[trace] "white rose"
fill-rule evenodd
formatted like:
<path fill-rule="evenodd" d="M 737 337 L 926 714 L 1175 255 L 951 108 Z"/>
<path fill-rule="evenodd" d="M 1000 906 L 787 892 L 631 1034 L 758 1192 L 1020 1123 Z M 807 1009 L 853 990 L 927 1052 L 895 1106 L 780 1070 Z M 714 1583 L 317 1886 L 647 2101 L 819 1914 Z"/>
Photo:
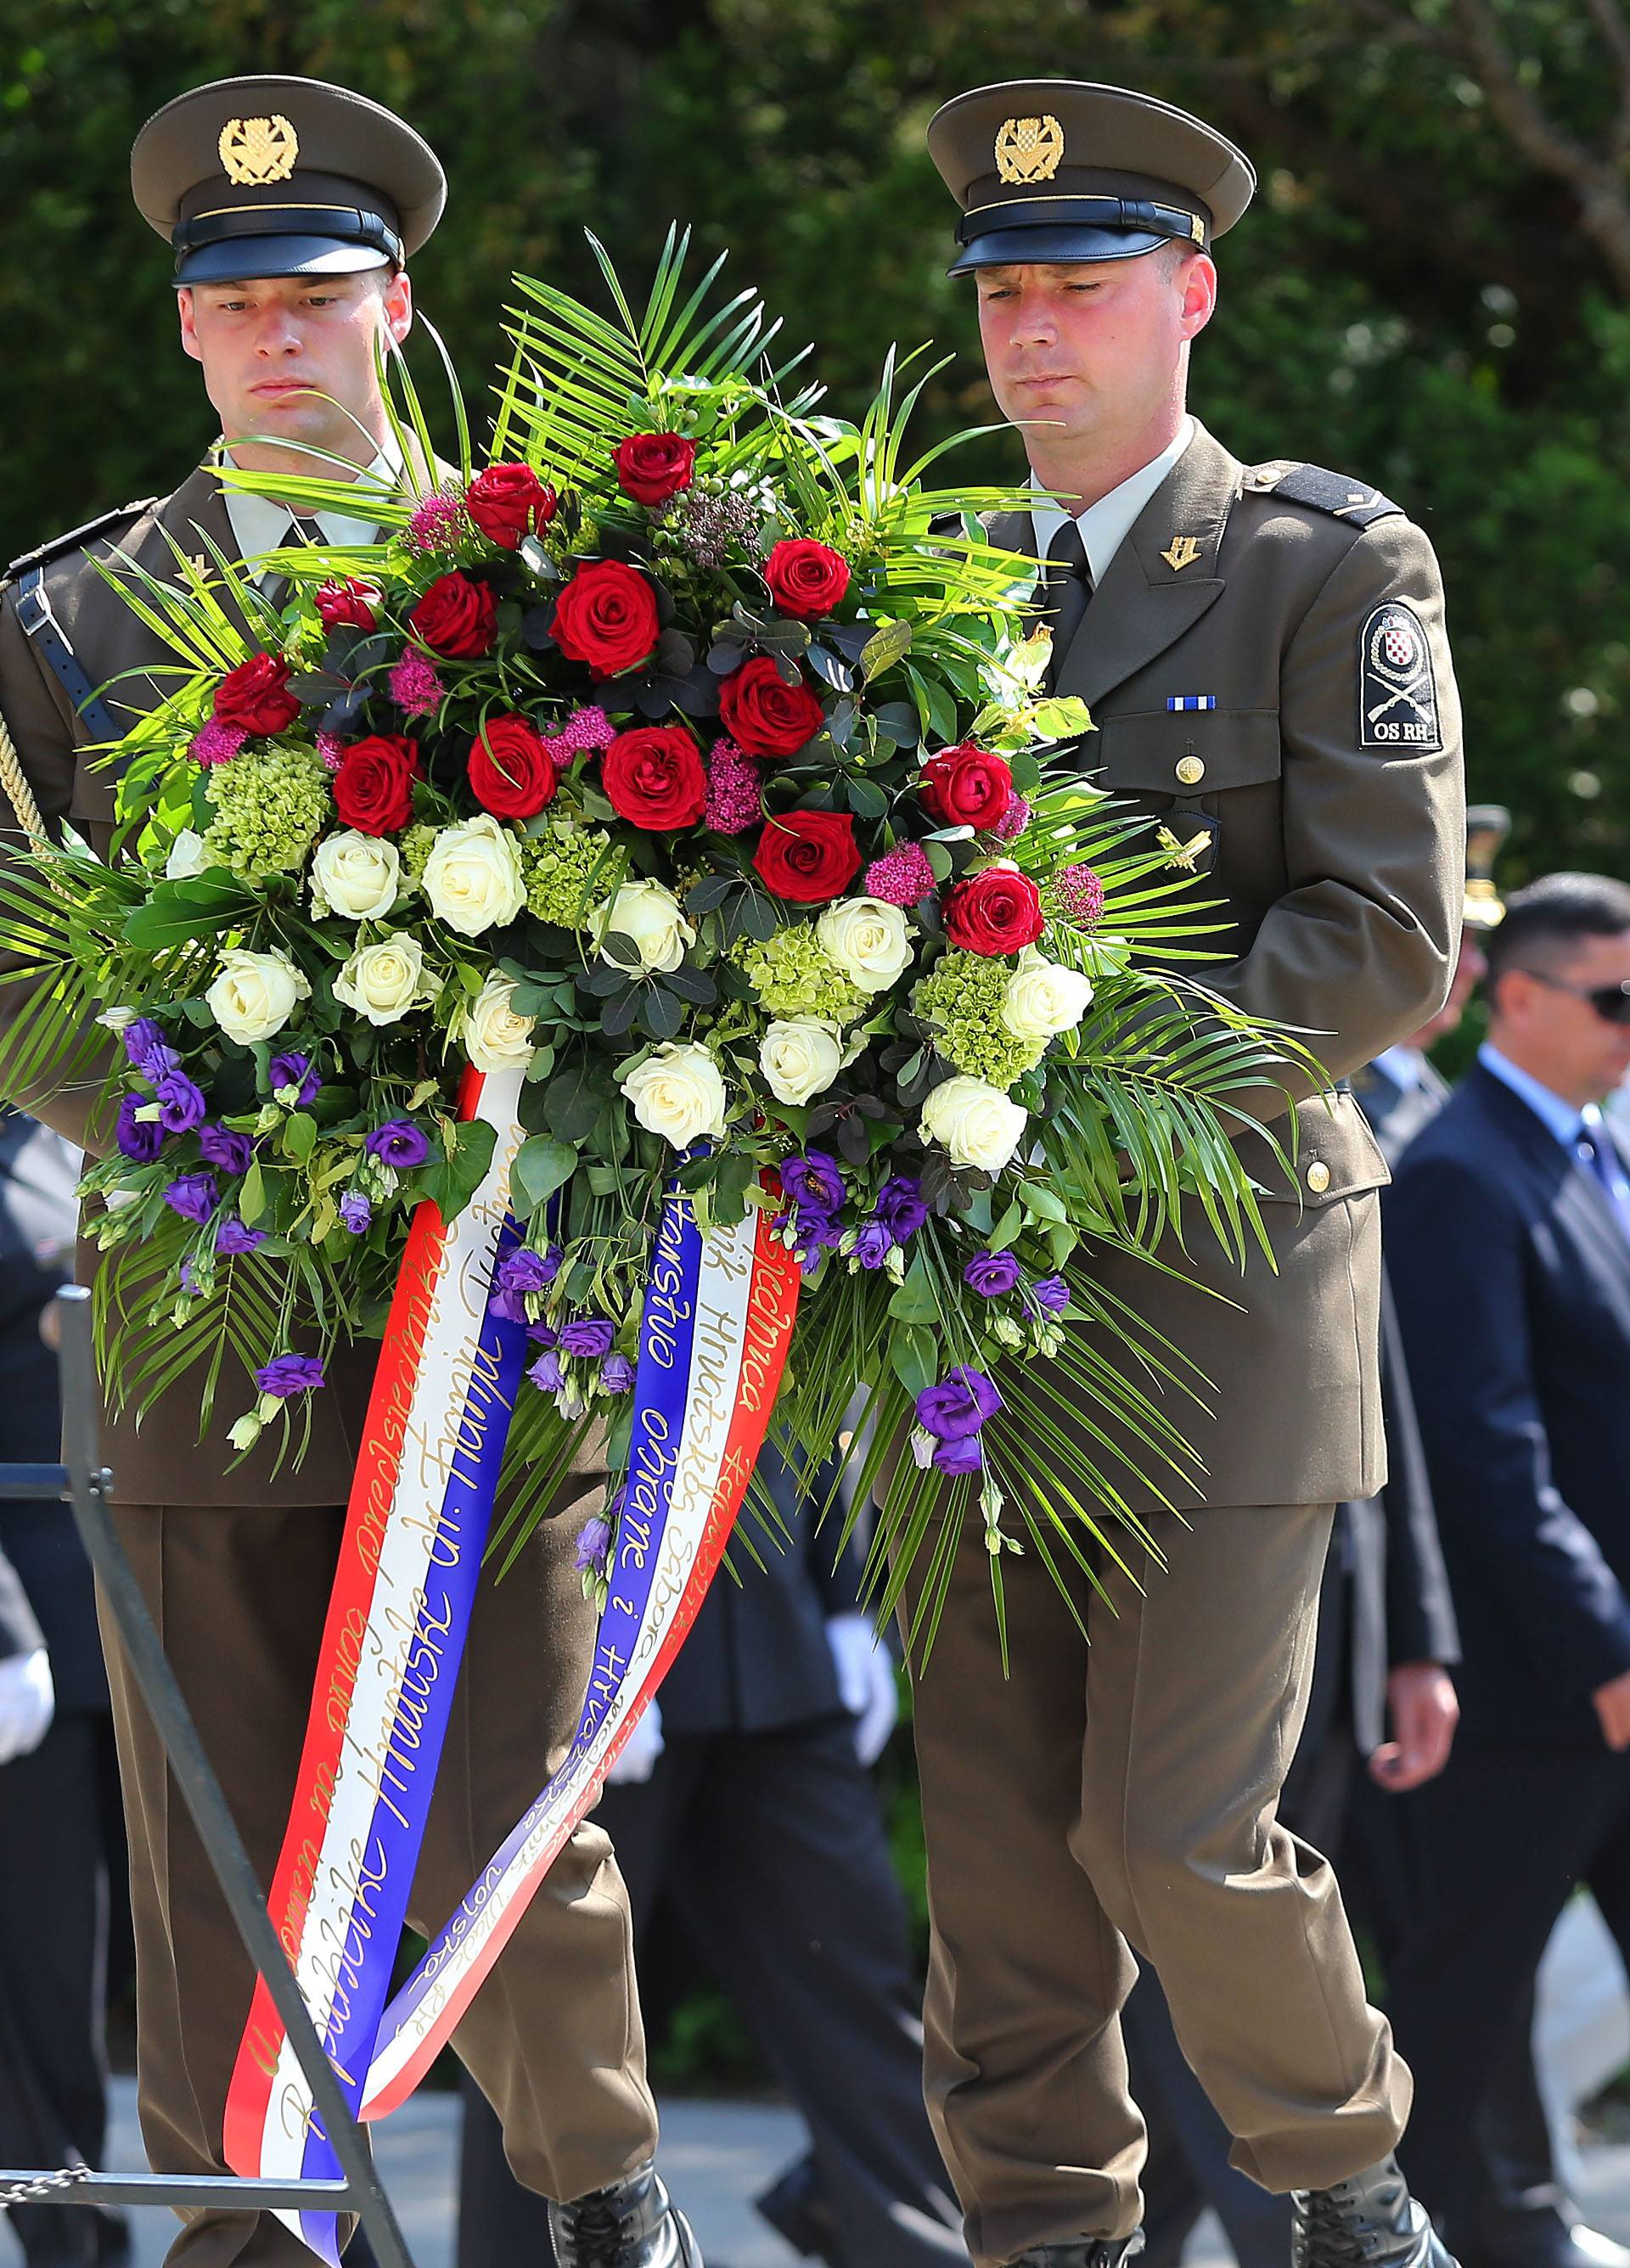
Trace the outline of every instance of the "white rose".
<path fill-rule="evenodd" d="M 1046 1039 L 1078 1026 L 1094 996 L 1092 984 L 1084 975 L 1027 951 L 1007 982 L 1002 1012 L 1004 1025 L 1017 1038 L 1032 1041 Z"/>
<path fill-rule="evenodd" d="M 998 1088 L 975 1077 L 958 1075 L 932 1089 L 925 1103 L 918 1132 L 924 1140 L 938 1142 L 949 1154 L 954 1163 L 993 1172 L 1007 1165 L 1014 1154 L 1027 1123 L 1027 1113 Z"/>
<path fill-rule="evenodd" d="M 335 997 L 377 1027 L 393 1023 L 433 997 L 434 984 L 425 980 L 423 947 L 414 937 L 400 933 L 362 947 L 350 957 L 334 983 Z"/>
<path fill-rule="evenodd" d="M 525 1067 L 534 1052 L 535 1017 L 518 1013 L 512 1005 L 515 985 L 510 978 L 498 974 L 489 977 L 468 1012 L 464 1035 L 466 1050 L 474 1066 L 485 1074 Z"/>
<path fill-rule="evenodd" d="M 284 954 L 231 948 L 219 953 L 219 973 L 204 996 L 218 1025 L 229 1038 L 245 1044 L 270 1037 L 286 1024 L 298 1001 L 310 995 L 311 986 L 303 974 Z"/>
<path fill-rule="evenodd" d="M 424 864 L 421 884 L 434 912 L 461 934 L 474 936 L 516 919 L 525 902 L 525 882 L 513 839 L 492 815 L 485 814 L 440 830 Z"/>
<path fill-rule="evenodd" d="M 394 843 L 350 828 L 326 836 L 318 845 L 313 859 L 311 891 L 313 912 L 319 917 L 329 912 L 352 921 L 381 918 L 388 913 L 401 890 L 402 861 Z"/>
<path fill-rule="evenodd" d="M 638 880 L 623 884 L 610 899 L 595 909 L 593 932 L 598 939 L 613 931 L 631 938 L 638 948 L 640 973 L 668 973 L 681 966 L 686 948 L 695 942 L 695 928 L 685 919 L 677 899 L 660 882 Z"/>
<path fill-rule="evenodd" d="M 203 836 L 195 829 L 184 827 L 177 835 L 167 855 L 165 869 L 166 879 L 188 879 L 204 872 L 208 863 Z"/>
<path fill-rule="evenodd" d="M 691 1042 L 662 1044 L 627 1075 L 620 1086 L 640 1126 L 661 1136 L 682 1152 L 703 1138 L 720 1138 L 725 1133 L 726 1089 L 718 1064 L 704 1044 Z"/>
<path fill-rule="evenodd" d="M 828 1089 L 844 1064 L 845 1053 L 836 1025 L 813 1018 L 771 1021 L 763 1034 L 759 1050 L 759 1065 L 775 1097 L 784 1103 L 800 1106 Z"/>
<path fill-rule="evenodd" d="M 911 950 L 905 913 L 902 909 L 874 897 L 860 897 L 837 902 L 823 911 L 816 923 L 817 940 L 827 955 L 858 988 L 871 994 L 883 991 L 894 983 L 911 961 Z"/>

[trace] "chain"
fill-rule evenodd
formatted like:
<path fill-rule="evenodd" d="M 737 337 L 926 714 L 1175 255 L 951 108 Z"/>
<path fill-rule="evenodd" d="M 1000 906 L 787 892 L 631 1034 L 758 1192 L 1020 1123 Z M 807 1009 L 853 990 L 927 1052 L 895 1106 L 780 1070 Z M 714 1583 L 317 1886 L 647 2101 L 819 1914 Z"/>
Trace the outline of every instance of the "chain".
<path fill-rule="evenodd" d="M 0 2187 L 0 2209 L 43 2198 L 58 2191 L 74 2187 L 90 2177 L 93 2169 L 87 2165 L 80 2164 Z"/>

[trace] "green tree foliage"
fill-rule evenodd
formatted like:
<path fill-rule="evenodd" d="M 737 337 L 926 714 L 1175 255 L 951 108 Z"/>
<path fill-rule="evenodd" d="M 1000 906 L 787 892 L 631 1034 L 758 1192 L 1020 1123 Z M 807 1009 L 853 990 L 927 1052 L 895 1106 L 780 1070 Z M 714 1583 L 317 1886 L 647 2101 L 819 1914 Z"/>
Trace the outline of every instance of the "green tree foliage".
<path fill-rule="evenodd" d="M 164 250 L 129 206 L 125 155 L 140 121 L 184 87 L 229 71 L 302 70 L 342 80 L 397 107 L 433 140 L 452 177 L 450 215 L 415 270 L 418 292 L 476 387 L 498 353 L 498 316 L 512 268 L 594 290 L 582 225 L 592 221 L 628 273 L 653 256 L 669 217 L 687 218 L 817 347 L 818 364 L 845 409 L 866 398 L 887 342 L 933 337 L 960 356 L 926 401 L 926 432 L 988 415 L 969 291 L 944 279 L 951 209 L 923 150 L 922 126 L 945 94 L 999 77 L 1047 72 L 1132 83 L 1199 110 L 1240 138 L 1259 165 L 1264 194 L 1222 250 L 1223 306 L 1195 362 L 1195 407 L 1242 456 L 1306 457 L 1378 482 L 1424 521 L 1444 559 L 1474 794 L 1516 807 L 1510 876 L 1566 862 L 1630 870 L 1630 770 L 1621 753 L 1630 694 L 1630 34 L 1619 0 L 36 0 L 0 56 L 0 177 L 6 184 L 0 291 L 8 442 L 0 545 L 16 550 L 113 502 L 173 485 L 210 432 L 197 372 L 176 347 Z M 970 481 L 1010 475 L 1019 452 L 996 437 L 966 466 Z"/>

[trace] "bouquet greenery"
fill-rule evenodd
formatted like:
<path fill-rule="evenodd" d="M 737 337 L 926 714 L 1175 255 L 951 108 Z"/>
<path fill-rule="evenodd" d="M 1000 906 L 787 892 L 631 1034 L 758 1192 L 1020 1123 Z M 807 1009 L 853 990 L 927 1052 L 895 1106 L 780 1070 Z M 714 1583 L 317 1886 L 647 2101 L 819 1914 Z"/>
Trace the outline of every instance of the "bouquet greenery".
<path fill-rule="evenodd" d="M 459 1110 L 467 1071 L 523 1073 L 510 1203 L 527 1240 L 500 1263 L 500 1288 L 537 1345 L 508 1441 L 513 1531 L 534 1518 L 589 1427 L 603 1421 L 618 1468 L 653 1227 L 675 1179 L 704 1230 L 765 1207 L 805 1276 L 777 1418 L 803 1453 L 828 1455 L 859 1389 L 866 1483 L 888 1471 L 881 1547 L 919 1535 L 931 1494 L 980 1506 L 998 1579 L 1004 1548 L 1081 1550 L 1113 1491 L 1095 1463 L 1093 1434 L 1111 1419 L 1168 1462 L 1182 1438 L 1081 1328 L 1114 1343 L 1133 1326 L 1093 1287 L 1093 1246 L 1152 1250 L 1190 1198 L 1242 1260 L 1262 1227 L 1232 1134 L 1288 1049 L 1181 972 L 1205 956 L 1206 912 L 1169 851 L 1091 785 L 1088 714 L 1043 690 L 1050 642 L 1033 609 L 1035 564 L 992 549 L 975 513 L 1014 499 L 926 483 L 947 446 L 907 462 L 904 431 L 917 394 L 890 364 L 858 426 L 825 416 L 750 293 L 714 306 L 715 266 L 691 289 L 674 237 L 638 314 L 603 257 L 610 316 L 519 277 L 490 446 L 478 457 L 454 387 L 455 461 L 437 460 L 419 397 L 397 361 L 388 377 L 401 488 L 222 471 L 226 482 L 380 524 L 372 547 L 176 561 L 173 578 L 114 563 L 123 593 L 176 657 L 168 696 L 115 750 L 119 843 L 109 864 L 68 841 L 0 880 L 0 938 L 39 990 L 11 1083 L 68 1060 L 91 1017 L 122 1037 L 116 1148 L 90 1169 L 103 1359 L 113 1388 L 147 1406 L 203 1358 L 206 1395 L 241 1397 L 240 1448 L 276 1419 L 290 1447 L 336 1342 L 381 1330 L 411 1207 L 456 1214 L 489 1168 L 495 1130 Z M 602 1580 L 616 1511 L 585 1539 L 587 1579 Z"/>

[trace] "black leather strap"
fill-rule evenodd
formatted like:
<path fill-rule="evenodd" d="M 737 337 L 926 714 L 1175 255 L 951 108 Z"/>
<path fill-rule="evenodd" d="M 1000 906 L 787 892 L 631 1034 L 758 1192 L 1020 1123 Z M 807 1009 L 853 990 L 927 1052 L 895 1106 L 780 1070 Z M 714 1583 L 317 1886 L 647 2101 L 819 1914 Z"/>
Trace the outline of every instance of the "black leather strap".
<path fill-rule="evenodd" d="M 100 699 L 52 611 L 45 588 L 43 568 L 36 566 L 21 576 L 15 606 L 19 625 L 63 687 L 92 743 L 111 742 L 122 738 L 122 730 L 106 703 Z"/>

